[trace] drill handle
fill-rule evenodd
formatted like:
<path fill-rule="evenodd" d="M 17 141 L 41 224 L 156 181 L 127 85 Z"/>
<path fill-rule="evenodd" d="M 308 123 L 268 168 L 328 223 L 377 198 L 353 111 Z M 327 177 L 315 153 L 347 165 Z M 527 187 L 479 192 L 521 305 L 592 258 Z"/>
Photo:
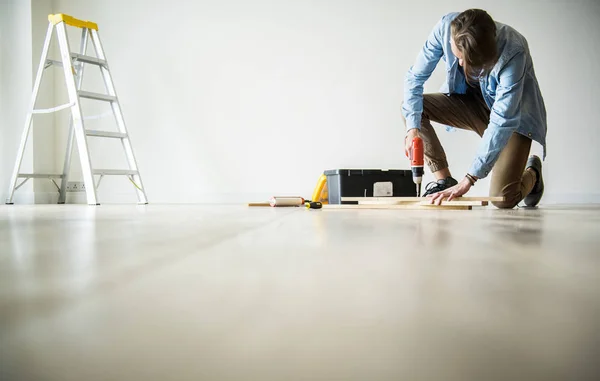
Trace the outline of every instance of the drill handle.
<path fill-rule="evenodd" d="M 409 152 L 410 156 L 411 166 L 423 166 L 424 162 L 424 155 L 423 142 L 421 138 L 417 136 L 413 138 L 410 151 Z"/>

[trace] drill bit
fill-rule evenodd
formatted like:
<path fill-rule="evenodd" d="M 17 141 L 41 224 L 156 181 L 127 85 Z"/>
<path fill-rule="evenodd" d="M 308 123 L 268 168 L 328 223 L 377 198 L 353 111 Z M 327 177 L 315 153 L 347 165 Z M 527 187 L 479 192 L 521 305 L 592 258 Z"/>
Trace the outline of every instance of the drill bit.
<path fill-rule="evenodd" d="M 421 197 L 421 184 L 419 183 L 416 184 L 417 197 Z"/>

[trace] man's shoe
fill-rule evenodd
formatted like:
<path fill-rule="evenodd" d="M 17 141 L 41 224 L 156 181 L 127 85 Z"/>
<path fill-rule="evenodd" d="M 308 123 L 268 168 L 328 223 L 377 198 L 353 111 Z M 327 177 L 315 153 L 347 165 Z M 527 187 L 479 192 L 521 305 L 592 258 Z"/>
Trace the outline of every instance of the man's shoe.
<path fill-rule="evenodd" d="M 537 175 L 537 179 L 535 184 L 531 192 L 525 197 L 524 202 L 528 207 L 533 207 L 538 205 L 542 197 L 544 190 L 544 186 L 542 172 L 542 161 L 537 155 L 533 155 L 529 157 L 526 168 L 527 169 L 531 168 L 535 171 Z"/>
<path fill-rule="evenodd" d="M 426 191 L 423 195 L 423 197 L 439 192 L 458 184 L 457 180 L 451 177 L 447 177 L 446 179 L 441 179 L 436 182 L 431 182 L 427 185 L 425 189 Z"/>

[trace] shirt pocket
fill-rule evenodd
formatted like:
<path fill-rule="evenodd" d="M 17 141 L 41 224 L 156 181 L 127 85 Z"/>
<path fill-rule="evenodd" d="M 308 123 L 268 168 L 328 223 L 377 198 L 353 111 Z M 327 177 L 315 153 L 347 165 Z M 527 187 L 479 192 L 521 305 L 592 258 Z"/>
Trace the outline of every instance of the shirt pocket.
<path fill-rule="evenodd" d="M 490 97 L 495 100 L 496 94 L 497 82 L 496 78 L 492 77 L 488 77 L 485 87 L 486 94 Z"/>

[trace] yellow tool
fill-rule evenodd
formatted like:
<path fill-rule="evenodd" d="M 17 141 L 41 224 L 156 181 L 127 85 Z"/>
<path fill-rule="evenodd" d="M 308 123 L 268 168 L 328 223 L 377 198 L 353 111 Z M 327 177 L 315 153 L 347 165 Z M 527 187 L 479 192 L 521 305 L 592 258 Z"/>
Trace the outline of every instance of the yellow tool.
<path fill-rule="evenodd" d="M 328 201 L 327 177 L 327 176 L 323 174 L 319 177 L 319 179 L 313 193 L 311 200 L 321 202 L 327 205 Z"/>
<path fill-rule="evenodd" d="M 323 205 L 321 202 L 315 201 L 306 201 L 305 203 L 305 207 L 308 209 L 322 209 Z"/>

